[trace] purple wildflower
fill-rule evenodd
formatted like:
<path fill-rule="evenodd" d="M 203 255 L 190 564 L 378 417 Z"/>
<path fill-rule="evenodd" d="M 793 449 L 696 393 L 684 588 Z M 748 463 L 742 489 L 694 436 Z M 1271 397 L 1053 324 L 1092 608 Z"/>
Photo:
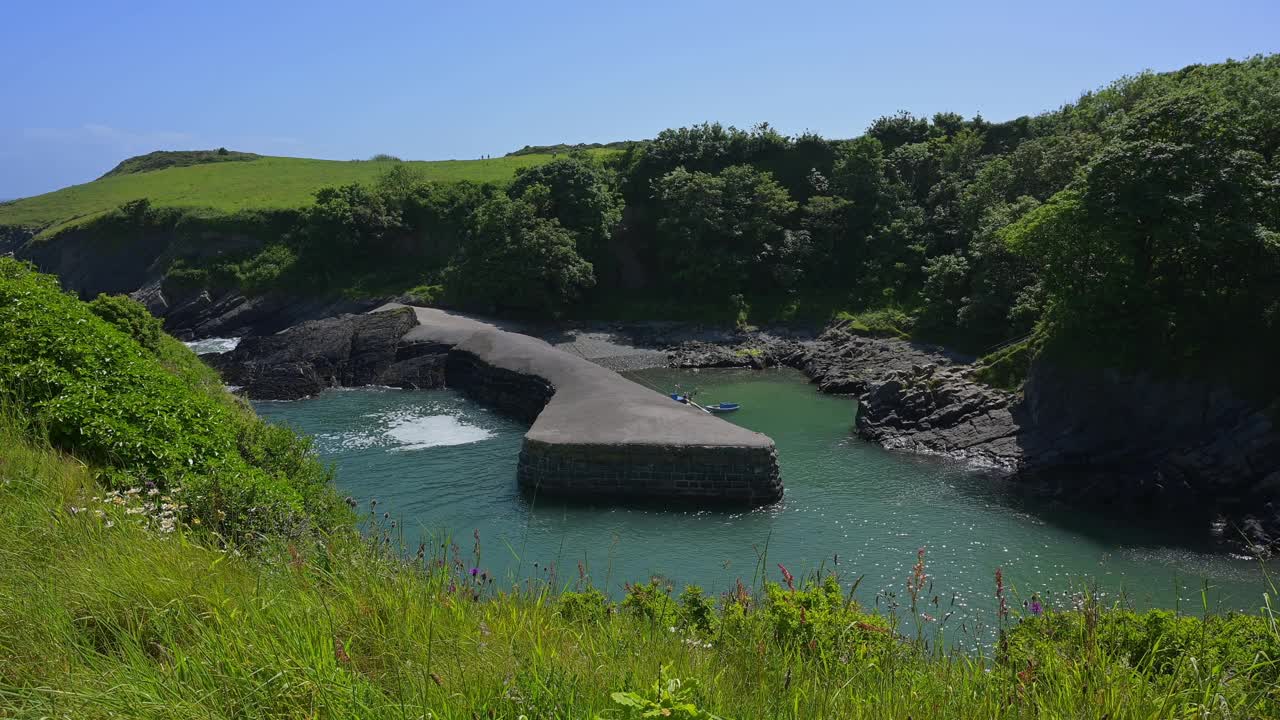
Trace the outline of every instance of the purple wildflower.
<path fill-rule="evenodd" d="M 476 576 L 478 575 L 480 571 L 478 567 L 474 567 L 469 570 L 471 576 Z"/>
<path fill-rule="evenodd" d="M 1031 614 L 1038 617 L 1043 614 L 1043 606 L 1037 596 L 1033 596 L 1029 606 Z"/>

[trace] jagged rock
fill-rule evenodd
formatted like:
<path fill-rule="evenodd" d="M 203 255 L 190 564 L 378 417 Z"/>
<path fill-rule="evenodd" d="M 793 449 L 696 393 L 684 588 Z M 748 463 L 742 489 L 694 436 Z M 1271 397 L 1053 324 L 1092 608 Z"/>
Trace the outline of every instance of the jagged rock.
<path fill-rule="evenodd" d="M 211 357 L 211 361 L 228 383 L 240 386 L 247 395 L 256 399 L 296 399 L 316 394 L 327 387 L 377 385 L 413 388 L 437 387 L 443 384 L 446 348 L 431 344 L 401 345 L 401 338 L 417 324 L 416 316 L 408 309 L 380 313 L 349 315 L 303 323 L 282 333 L 245 338 L 235 350 Z"/>

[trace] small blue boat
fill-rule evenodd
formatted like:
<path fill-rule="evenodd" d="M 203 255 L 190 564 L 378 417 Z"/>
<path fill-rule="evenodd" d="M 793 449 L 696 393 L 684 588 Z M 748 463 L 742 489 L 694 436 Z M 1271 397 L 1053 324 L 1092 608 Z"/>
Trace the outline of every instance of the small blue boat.
<path fill-rule="evenodd" d="M 681 394 L 673 393 L 669 397 L 679 403 L 688 404 L 688 397 Z"/>
<path fill-rule="evenodd" d="M 717 404 L 713 404 L 702 406 L 708 411 L 714 413 L 723 413 L 732 412 L 741 408 L 739 403 L 722 402 Z"/>

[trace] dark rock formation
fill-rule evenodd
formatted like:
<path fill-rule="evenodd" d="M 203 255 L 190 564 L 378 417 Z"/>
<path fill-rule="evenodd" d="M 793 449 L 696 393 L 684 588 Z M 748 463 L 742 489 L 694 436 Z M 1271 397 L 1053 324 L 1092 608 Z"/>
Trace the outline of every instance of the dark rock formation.
<path fill-rule="evenodd" d="M 944 455 L 992 468 L 1011 470 L 1018 469 L 1025 460 L 1021 426 L 1014 414 L 1017 399 L 1007 393 L 970 382 L 959 369 L 925 365 L 913 365 L 909 370 L 893 370 L 864 384 L 855 428 L 860 436 L 889 448 Z"/>
<path fill-rule="evenodd" d="M 277 332 L 308 320 L 362 312 L 382 304 L 384 300 L 352 301 L 336 295 L 293 293 L 277 291 L 248 296 L 235 287 L 211 290 L 175 288 L 164 282 L 166 272 L 179 258 L 192 267 L 206 267 L 228 257 L 245 257 L 262 248 L 265 239 L 233 230 L 182 232 L 168 226 L 116 229 L 117 234 L 99 229 L 75 229 L 59 233 L 54 238 L 37 240 L 24 228 L 0 227 L 0 254 L 13 253 L 16 257 L 33 262 L 41 271 L 57 275 L 64 288 L 88 300 L 100 293 L 131 295 L 148 307 L 152 314 L 163 319 L 167 332 L 181 339 L 259 335 Z"/>
<path fill-rule="evenodd" d="M 280 334 L 246 337 L 235 350 L 210 358 L 229 384 L 240 386 L 248 396 L 259 399 L 291 400 L 313 395 L 327 388 L 378 385 L 411 388 L 438 387 L 443 384 L 447 348 L 425 344 L 401 345 L 401 339 L 418 321 L 410 310 L 364 315 L 345 315 L 324 320 L 305 322 Z"/>
<path fill-rule="evenodd" d="M 186 295 L 171 296 L 162 291 L 158 283 L 151 283 L 132 295 L 144 303 L 153 314 L 164 319 L 166 330 L 180 338 L 189 339 L 212 337 L 238 337 L 276 333 L 306 321 L 344 314 L 361 313 L 383 303 L 379 300 L 356 301 L 336 296 L 306 297 L 278 291 L 249 296 L 234 290 L 218 293 L 202 290 Z"/>
<path fill-rule="evenodd" d="M 1093 503 L 1196 517 L 1220 534 L 1222 542 L 1260 554 L 1280 547 L 1280 400 L 1266 406 L 1223 386 L 1100 369 L 1082 368 L 1041 361 L 1033 365 L 1020 405 L 1026 443 L 1035 451 L 1025 454 L 1020 479 L 1075 504 Z"/>

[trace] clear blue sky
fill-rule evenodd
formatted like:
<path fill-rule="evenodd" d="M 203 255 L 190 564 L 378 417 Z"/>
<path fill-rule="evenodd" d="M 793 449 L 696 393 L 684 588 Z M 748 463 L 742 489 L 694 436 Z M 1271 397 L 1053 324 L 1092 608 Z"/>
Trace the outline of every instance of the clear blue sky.
<path fill-rule="evenodd" d="M 1280 0 L 1204 0 L 1036 2 L 737 1 L 555 2 L 351 2 L 219 1 L 213 2 L 8 2 L 0 13 L 0 198 L 26 196 L 93 179 L 126 156 L 158 149 L 226 147 L 269 154 L 348 159 L 386 152 L 410 159 L 471 158 L 505 153 L 527 144 L 649 138 L 664 128 L 711 120 L 744 127 L 765 120 L 788 134 L 808 130 L 839 137 L 857 136 L 876 117 L 902 108 L 922 115 L 947 110 L 999 120 L 1051 109 L 1125 74 L 1280 51 Z"/>

